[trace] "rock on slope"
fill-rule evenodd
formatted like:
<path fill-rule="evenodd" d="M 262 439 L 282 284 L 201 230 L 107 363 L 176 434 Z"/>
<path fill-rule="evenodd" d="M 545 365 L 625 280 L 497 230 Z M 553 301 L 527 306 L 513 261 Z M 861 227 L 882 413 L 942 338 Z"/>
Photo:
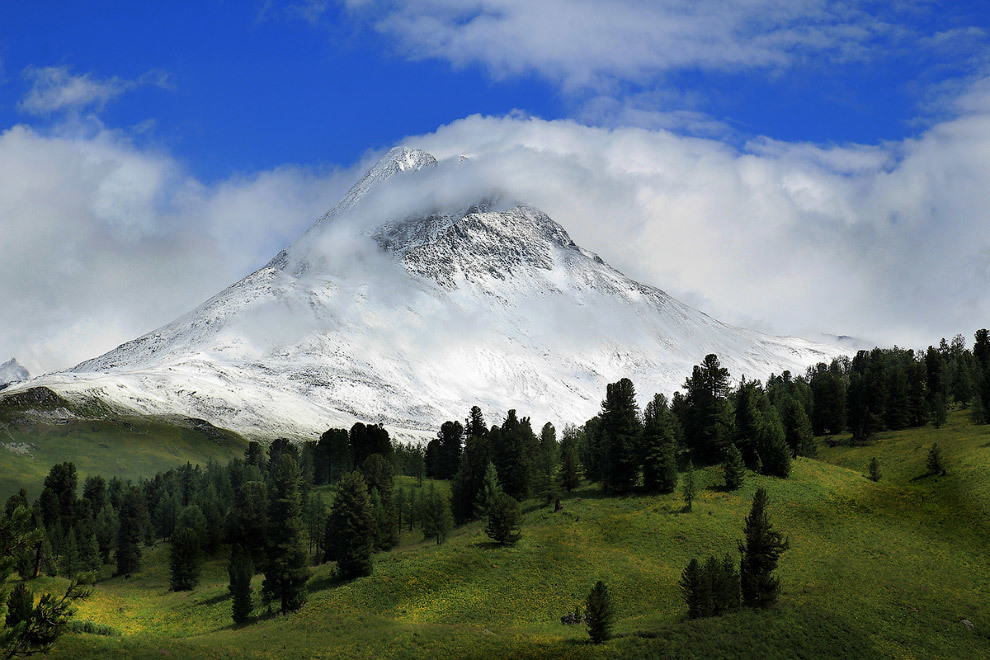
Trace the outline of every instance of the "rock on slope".
<path fill-rule="evenodd" d="M 725 325 L 675 300 L 657 288 L 634 282 L 573 242 L 563 228 L 538 209 L 485 199 L 412 211 L 389 206 L 399 185 L 429 188 L 443 165 L 424 152 L 399 147 L 391 151 L 300 239 L 265 266 L 172 323 L 70 370 L 34 379 L 69 398 L 96 398 L 128 412 L 173 413 L 200 418 L 256 438 L 283 435 L 311 437 L 333 425 L 350 426 L 354 421 L 381 422 L 399 434 L 428 435 L 444 420 L 464 418 L 471 405 L 480 405 L 494 423 L 512 407 L 540 422 L 579 423 L 596 413 L 607 382 L 630 376 L 642 397 L 675 391 L 706 353 L 717 353 L 733 375 L 759 378 L 787 369 L 797 372 L 840 353 L 840 349 L 795 338 L 774 337 Z"/>

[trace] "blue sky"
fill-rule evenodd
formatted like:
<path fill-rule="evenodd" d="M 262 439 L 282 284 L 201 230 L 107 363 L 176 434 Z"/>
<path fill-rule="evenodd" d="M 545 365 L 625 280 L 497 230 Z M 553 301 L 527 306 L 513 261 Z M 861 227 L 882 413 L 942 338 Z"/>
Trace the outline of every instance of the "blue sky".
<path fill-rule="evenodd" d="M 721 134 L 729 143 L 764 135 L 778 140 L 872 144 L 914 135 L 944 113 L 937 103 L 938 90 L 975 75 L 974 62 L 985 61 L 990 14 L 983 2 L 858 3 L 865 15 L 815 16 L 830 3 L 810 2 L 807 20 L 788 18 L 773 28 L 822 31 L 822 36 L 769 47 L 771 57 L 708 62 L 703 57 L 669 58 L 660 46 L 653 62 L 631 54 L 628 68 L 620 60 L 602 67 L 594 81 L 572 81 L 553 53 L 532 52 L 529 59 L 507 67 L 498 63 L 505 55 L 481 45 L 475 53 L 425 46 L 400 28 L 381 27 L 402 3 L 274 3 L 270 2 L 78 3 L 6 3 L 0 11 L 0 61 L 3 67 L 0 127 L 26 122 L 39 127 L 62 119 L 62 113 L 27 112 L 18 104 L 36 81 L 27 72 L 41 67 L 59 67 L 97 81 L 142 81 L 96 109 L 105 125 L 133 130 L 137 138 L 167 148 L 197 175 L 208 181 L 285 164 L 350 164 L 368 149 L 376 149 L 474 113 L 502 115 L 516 109 L 546 119 L 577 117 L 590 124 L 650 123 L 589 111 L 590 101 L 603 99 L 652 112 L 689 112 L 723 124 Z M 759 17 L 741 16 L 724 48 L 744 48 L 764 33 L 746 25 Z M 445 29 L 501 10 L 497 1 L 451 18 Z M 560 17 L 551 15 L 526 18 L 549 33 L 560 29 Z M 417 19 L 450 10 L 427 2 L 409 12 Z M 695 126 L 675 126 L 683 133 L 699 133 Z M 855 32 L 888 21 L 864 36 Z M 580 41 L 580 32 L 564 37 Z"/>
<path fill-rule="evenodd" d="M 478 158 L 491 180 L 480 183 L 545 209 L 583 245 L 624 271 L 730 323 L 781 334 L 847 333 L 882 343 L 921 346 L 986 323 L 990 302 L 990 17 L 985 2 L 798 0 L 315 0 L 239 2 L 38 2 L 0 4 L 0 282 L 0 362 L 15 355 L 34 372 L 70 366 L 169 321 L 267 261 L 325 211 L 382 151 L 398 142 L 424 147 L 442 158 L 466 153 Z"/>

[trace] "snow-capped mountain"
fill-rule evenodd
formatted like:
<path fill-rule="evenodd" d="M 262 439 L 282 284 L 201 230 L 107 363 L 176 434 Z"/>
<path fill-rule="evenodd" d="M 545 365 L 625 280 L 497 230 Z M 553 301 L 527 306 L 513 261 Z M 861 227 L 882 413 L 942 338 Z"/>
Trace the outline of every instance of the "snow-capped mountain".
<path fill-rule="evenodd" d="M 7 362 L 0 364 L 0 390 L 12 384 L 28 380 L 30 377 L 28 370 L 18 363 L 14 357 L 7 361 Z"/>
<path fill-rule="evenodd" d="M 390 151 L 329 212 L 271 262 L 172 323 L 64 372 L 34 379 L 69 398 L 96 397 L 125 411 L 193 416 L 253 436 L 313 436 L 332 426 L 348 426 L 356 421 L 381 422 L 394 431 L 418 435 L 432 433 L 443 420 L 464 418 L 471 405 L 480 405 L 493 423 L 513 407 L 536 422 L 579 423 L 597 413 L 607 382 L 630 376 L 642 398 L 677 390 L 704 355 L 716 352 L 735 377 L 761 378 L 786 369 L 796 372 L 840 353 L 842 349 L 801 339 L 774 337 L 725 325 L 653 288 L 631 280 L 571 240 L 566 231 L 540 210 L 500 200 L 498 193 L 480 195 L 470 203 L 444 201 L 431 194 L 462 162 L 441 163 L 425 152 L 398 147 Z M 402 206 L 412 190 L 420 203 Z"/>

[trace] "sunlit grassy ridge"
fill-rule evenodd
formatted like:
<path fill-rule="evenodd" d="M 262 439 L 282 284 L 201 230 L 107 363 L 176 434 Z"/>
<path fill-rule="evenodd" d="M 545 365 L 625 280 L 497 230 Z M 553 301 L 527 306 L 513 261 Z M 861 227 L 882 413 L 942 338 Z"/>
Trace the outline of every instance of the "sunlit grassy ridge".
<path fill-rule="evenodd" d="M 145 569 L 130 580 L 110 579 L 98 585 L 92 598 L 80 606 L 79 617 L 116 628 L 122 636 L 71 635 L 59 643 L 54 656 L 69 658 L 136 657 L 379 658 L 593 658 L 597 657 L 674 658 L 979 658 L 990 654 L 990 562 L 986 520 L 990 512 L 990 428 L 970 426 L 960 412 L 941 430 L 929 428 L 884 434 L 870 446 L 823 449 L 821 460 L 798 459 L 787 481 L 749 475 L 743 490 L 731 494 L 705 487 L 687 514 L 678 496 L 603 498 L 592 488 L 573 493 L 556 514 L 531 502 L 524 507 L 523 539 L 513 548 L 491 546 L 479 522 L 458 528 L 442 547 L 406 531 L 398 549 L 376 556 L 374 576 L 343 584 L 334 581 L 331 566 L 314 567 L 308 602 L 298 613 L 285 617 L 267 616 L 259 605 L 256 622 L 238 629 L 231 625 L 225 560 L 206 565 L 200 587 L 190 593 L 169 593 L 163 545 L 146 550 Z M 715 619 L 688 621 L 675 584 L 689 558 L 733 552 L 756 486 L 769 489 L 772 521 L 792 542 L 778 569 L 784 587 L 779 607 L 767 612 L 744 611 Z M 589 645 L 584 626 L 562 626 L 558 617 L 573 610 L 598 578 L 613 588 L 618 607 L 617 638 L 602 646 Z M 943 448 L 950 476 L 923 478 L 927 449 L 934 440 Z M 879 456 L 885 476 L 876 484 L 863 477 L 870 456 Z M 701 485 L 722 483 L 717 468 L 697 472 Z M 974 631 L 958 623 L 963 617 L 973 622 Z"/>
<path fill-rule="evenodd" d="M 191 424 L 146 417 L 118 417 L 98 419 L 76 418 L 57 423 L 49 421 L 31 422 L 20 421 L 0 428 L 0 460 L 0 497 L 5 498 L 24 487 L 32 499 L 40 494 L 44 479 L 52 465 L 66 461 L 74 462 L 78 470 L 80 484 L 87 475 L 99 474 L 107 478 L 137 479 L 142 476 L 150 476 L 188 461 L 201 464 L 213 459 L 224 462 L 243 453 L 246 441 L 230 431 L 209 427 L 196 428 Z"/>

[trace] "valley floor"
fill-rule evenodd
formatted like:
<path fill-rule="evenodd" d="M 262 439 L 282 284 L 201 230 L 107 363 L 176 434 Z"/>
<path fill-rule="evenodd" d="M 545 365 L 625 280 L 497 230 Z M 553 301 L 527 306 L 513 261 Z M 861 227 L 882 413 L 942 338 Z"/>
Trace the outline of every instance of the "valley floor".
<path fill-rule="evenodd" d="M 479 522 L 459 527 L 442 547 L 422 540 L 420 532 L 406 532 L 398 549 L 375 556 L 375 575 L 348 583 L 335 582 L 331 565 L 314 566 L 307 603 L 295 615 L 273 616 L 256 609 L 257 621 L 238 629 L 231 624 L 225 560 L 207 563 L 198 589 L 183 593 L 169 592 L 165 545 L 145 549 L 145 570 L 128 580 L 115 578 L 99 582 L 92 597 L 79 605 L 78 618 L 113 627 L 120 635 L 71 634 L 60 640 L 51 658 L 480 658 L 965 658 L 990 657 L 990 427 L 971 426 L 964 412 L 956 412 L 945 427 L 883 433 L 870 446 L 822 448 L 819 460 L 797 459 L 789 480 L 748 475 L 744 488 L 731 494 L 716 489 L 722 478 L 717 467 L 697 472 L 704 489 L 687 514 L 678 495 L 604 498 L 591 486 L 565 496 L 561 513 L 527 502 L 520 543 L 507 549 L 490 545 Z M 743 611 L 718 618 L 688 621 L 676 584 L 689 558 L 737 552 L 736 545 L 756 487 L 769 489 L 771 521 L 791 540 L 778 568 L 783 590 L 778 608 L 765 612 Z M 599 578 L 612 588 L 618 608 L 617 637 L 601 646 L 590 645 L 584 626 L 563 626 L 558 618 L 574 610 Z M 942 447 L 950 475 L 924 478 L 926 452 L 934 440 Z M 880 457 L 884 478 L 877 484 L 864 477 L 871 456 Z"/>

